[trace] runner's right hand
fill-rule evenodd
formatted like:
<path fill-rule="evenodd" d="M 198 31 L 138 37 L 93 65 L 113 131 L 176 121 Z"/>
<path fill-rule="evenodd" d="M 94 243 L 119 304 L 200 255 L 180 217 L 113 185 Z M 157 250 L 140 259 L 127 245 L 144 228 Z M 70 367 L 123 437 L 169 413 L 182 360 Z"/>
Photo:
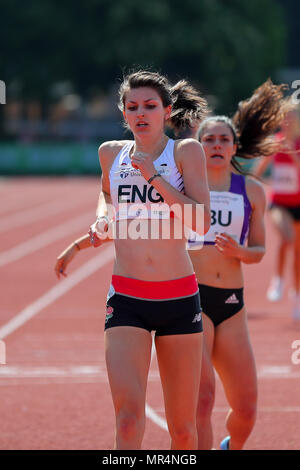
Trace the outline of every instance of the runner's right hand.
<path fill-rule="evenodd" d="M 55 266 L 55 271 L 58 279 L 60 279 L 60 276 L 68 277 L 67 276 L 66 272 L 65 272 L 68 265 L 72 260 L 76 254 L 78 250 L 77 246 L 74 244 L 72 244 L 58 256 Z"/>
<path fill-rule="evenodd" d="M 95 248 L 101 245 L 103 239 L 107 238 L 108 225 L 108 219 L 105 217 L 99 217 L 90 227 L 89 232 L 88 232 L 90 236 L 90 240 L 92 244 Z"/>

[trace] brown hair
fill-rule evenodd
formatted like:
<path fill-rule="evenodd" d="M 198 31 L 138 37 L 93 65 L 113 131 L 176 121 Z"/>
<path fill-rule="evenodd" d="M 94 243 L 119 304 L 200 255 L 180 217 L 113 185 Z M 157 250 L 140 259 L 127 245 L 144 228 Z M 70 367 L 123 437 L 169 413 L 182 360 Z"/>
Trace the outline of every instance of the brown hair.
<path fill-rule="evenodd" d="M 125 108 L 126 93 L 131 89 L 143 87 L 148 87 L 154 89 L 159 95 L 162 101 L 164 108 L 172 104 L 172 112 L 167 124 L 174 129 L 176 133 L 190 126 L 196 120 L 202 120 L 207 114 L 207 102 L 186 80 L 181 80 L 173 86 L 171 85 L 166 77 L 155 72 L 145 71 L 137 71 L 125 76 L 119 90 L 119 108 L 122 112 Z"/>
<path fill-rule="evenodd" d="M 234 143 L 238 145 L 237 152 L 232 158 L 231 162 L 234 168 L 240 173 L 251 175 L 249 172 L 245 172 L 237 158 L 250 159 L 262 156 L 269 156 L 278 151 L 280 144 L 274 140 L 274 135 L 281 124 L 285 116 L 294 106 L 290 100 L 284 97 L 284 91 L 288 88 L 286 84 L 276 85 L 269 79 L 255 90 L 251 97 L 239 103 L 238 108 L 232 119 L 226 116 L 211 116 L 202 123 L 199 129 L 199 140 L 208 122 L 223 122 L 231 129 L 234 139 Z"/>

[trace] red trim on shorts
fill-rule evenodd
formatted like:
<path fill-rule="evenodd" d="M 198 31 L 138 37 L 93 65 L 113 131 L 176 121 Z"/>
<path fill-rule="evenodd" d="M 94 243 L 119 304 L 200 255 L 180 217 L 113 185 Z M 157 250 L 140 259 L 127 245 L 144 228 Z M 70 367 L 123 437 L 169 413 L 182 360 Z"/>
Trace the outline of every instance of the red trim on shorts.
<path fill-rule="evenodd" d="M 198 283 L 195 274 L 177 279 L 165 281 L 147 281 L 129 278 L 117 275 L 112 275 L 112 284 L 116 292 L 117 293 L 133 297 L 152 300 L 160 300 L 185 297 L 195 295 L 198 291 Z"/>

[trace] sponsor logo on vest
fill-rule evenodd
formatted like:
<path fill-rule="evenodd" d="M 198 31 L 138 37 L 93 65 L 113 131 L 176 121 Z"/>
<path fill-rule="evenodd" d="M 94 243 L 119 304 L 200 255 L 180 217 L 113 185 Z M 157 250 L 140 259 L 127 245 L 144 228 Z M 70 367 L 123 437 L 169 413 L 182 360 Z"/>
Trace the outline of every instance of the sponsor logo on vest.
<path fill-rule="evenodd" d="M 128 177 L 129 176 L 133 177 L 134 176 L 141 176 L 141 173 L 139 169 L 137 169 L 129 167 L 123 168 L 121 168 L 120 173 L 120 177 L 123 179 Z"/>
<path fill-rule="evenodd" d="M 137 176 L 142 177 L 140 170 L 127 165 L 127 164 L 123 162 L 120 166 L 119 169 L 120 167 L 119 175 L 120 173 L 120 178 L 123 179 L 127 178 L 128 176 L 133 177 Z M 164 175 L 162 174 L 166 174 L 169 172 L 168 168 L 160 168 L 158 171 L 159 174 Z M 167 167 L 167 164 L 162 164 L 159 166 L 163 167 Z M 123 165 L 123 169 L 122 167 Z"/>
<path fill-rule="evenodd" d="M 237 295 L 233 294 L 224 302 L 227 304 L 235 304 L 239 303 L 239 301 L 236 296 Z"/>

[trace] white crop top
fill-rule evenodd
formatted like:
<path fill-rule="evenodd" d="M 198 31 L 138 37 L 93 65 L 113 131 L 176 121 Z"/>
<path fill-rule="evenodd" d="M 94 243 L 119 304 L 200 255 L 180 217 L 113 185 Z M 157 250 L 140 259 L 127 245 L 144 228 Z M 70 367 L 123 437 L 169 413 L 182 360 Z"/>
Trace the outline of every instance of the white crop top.
<path fill-rule="evenodd" d="M 163 198 L 152 185 L 147 182 L 139 170 L 132 167 L 131 160 L 129 154 L 135 141 L 130 141 L 124 145 L 116 157 L 113 163 L 109 174 L 111 198 L 116 214 L 116 220 L 139 218 L 145 219 L 164 218 L 170 218 L 170 207 L 165 203 Z M 184 192 L 184 185 L 183 178 L 176 165 L 174 157 L 174 139 L 169 139 L 161 155 L 153 162 L 156 170 L 166 181 L 179 191 Z"/>

